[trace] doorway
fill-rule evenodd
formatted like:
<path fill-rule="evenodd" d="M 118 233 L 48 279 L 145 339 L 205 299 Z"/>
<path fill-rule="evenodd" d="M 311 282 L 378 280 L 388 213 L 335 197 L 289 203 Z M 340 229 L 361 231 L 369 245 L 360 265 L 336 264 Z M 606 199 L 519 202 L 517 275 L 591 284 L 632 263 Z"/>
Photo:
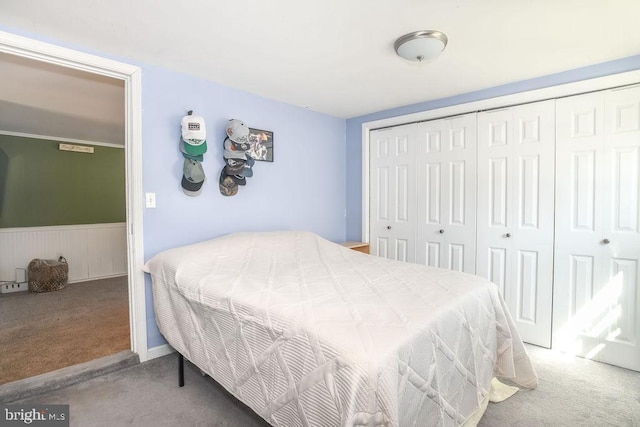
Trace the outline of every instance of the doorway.
<path fill-rule="evenodd" d="M 124 99 L 125 133 L 124 138 L 126 189 L 126 205 L 125 236 L 127 251 L 127 283 L 130 338 L 130 349 L 139 356 L 140 361 L 147 361 L 146 330 L 146 311 L 144 278 L 141 269 L 143 261 L 142 210 L 142 193 L 141 84 L 141 71 L 139 67 L 129 65 L 7 33 L 0 32 L 0 54 L 14 55 L 33 60 L 120 80 L 124 85 Z"/>

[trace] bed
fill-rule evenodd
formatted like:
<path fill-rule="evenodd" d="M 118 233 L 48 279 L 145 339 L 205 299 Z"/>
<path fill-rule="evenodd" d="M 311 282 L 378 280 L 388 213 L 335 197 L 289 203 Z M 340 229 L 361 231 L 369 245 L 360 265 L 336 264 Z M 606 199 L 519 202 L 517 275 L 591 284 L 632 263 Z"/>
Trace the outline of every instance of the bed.
<path fill-rule="evenodd" d="M 282 232 L 238 233 L 162 252 L 148 261 L 143 270 L 151 274 L 156 320 L 161 332 L 171 346 L 273 426 L 439 426 L 474 425 L 487 406 L 493 377 L 508 379 L 526 388 L 536 388 L 538 378 L 496 286 L 478 276 L 385 259 L 349 250 L 310 232 Z"/>

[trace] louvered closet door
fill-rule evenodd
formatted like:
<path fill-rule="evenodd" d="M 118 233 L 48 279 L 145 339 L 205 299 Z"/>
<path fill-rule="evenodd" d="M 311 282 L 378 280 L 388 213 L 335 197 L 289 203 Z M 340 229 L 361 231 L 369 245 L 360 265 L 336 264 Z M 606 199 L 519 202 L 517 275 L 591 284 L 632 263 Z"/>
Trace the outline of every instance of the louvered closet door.
<path fill-rule="evenodd" d="M 425 122 L 417 125 L 417 225 L 416 248 L 417 263 L 471 273 L 475 273 L 475 212 L 477 124 L 476 113 L 462 116 Z"/>
<path fill-rule="evenodd" d="M 555 108 L 552 100 L 481 113 L 478 114 L 478 151 L 477 274 L 487 278 L 497 284 L 524 341 L 546 347 L 551 346 L 551 330 L 553 275 L 554 203 L 554 150 Z"/>
<path fill-rule="evenodd" d="M 639 182 L 640 154 L 640 86 L 581 95 L 558 100 L 557 113 L 557 193 L 554 310 L 554 348 L 597 360 L 640 371 L 640 291 L 639 287 L 640 267 L 640 186 Z"/>
<path fill-rule="evenodd" d="M 415 262 L 415 233 L 416 191 L 415 187 L 416 135 L 416 125 L 412 124 L 370 132 L 370 254 L 402 261 Z"/>

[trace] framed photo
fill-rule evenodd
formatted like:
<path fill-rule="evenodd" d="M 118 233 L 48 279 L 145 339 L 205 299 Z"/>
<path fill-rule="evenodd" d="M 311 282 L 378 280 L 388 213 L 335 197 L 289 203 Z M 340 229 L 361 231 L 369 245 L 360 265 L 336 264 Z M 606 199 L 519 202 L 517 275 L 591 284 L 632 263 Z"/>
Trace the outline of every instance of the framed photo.
<path fill-rule="evenodd" d="M 251 157 L 258 161 L 262 161 L 273 162 L 273 149 L 274 137 L 273 132 L 259 129 L 249 128 L 249 140 L 251 147 L 248 152 Z"/>

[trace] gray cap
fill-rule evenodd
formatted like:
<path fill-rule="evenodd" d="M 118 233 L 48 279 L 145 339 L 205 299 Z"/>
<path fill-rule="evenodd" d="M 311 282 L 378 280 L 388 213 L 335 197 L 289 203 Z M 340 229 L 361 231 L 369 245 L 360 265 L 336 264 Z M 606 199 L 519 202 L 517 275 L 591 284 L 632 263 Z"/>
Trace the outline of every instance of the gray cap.
<path fill-rule="evenodd" d="M 232 119 L 228 121 L 226 128 L 226 134 L 233 142 L 238 143 L 248 143 L 249 132 L 249 128 L 243 121 L 236 119 Z"/>
<path fill-rule="evenodd" d="M 206 179 L 203 168 L 201 163 L 192 159 L 185 158 L 183 168 L 183 175 L 181 185 L 185 194 L 193 197 L 197 196 L 201 193 L 202 187 Z"/>

